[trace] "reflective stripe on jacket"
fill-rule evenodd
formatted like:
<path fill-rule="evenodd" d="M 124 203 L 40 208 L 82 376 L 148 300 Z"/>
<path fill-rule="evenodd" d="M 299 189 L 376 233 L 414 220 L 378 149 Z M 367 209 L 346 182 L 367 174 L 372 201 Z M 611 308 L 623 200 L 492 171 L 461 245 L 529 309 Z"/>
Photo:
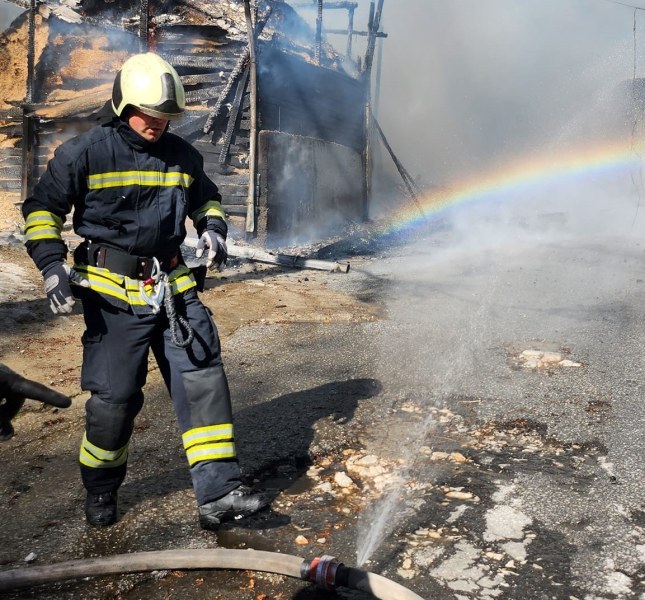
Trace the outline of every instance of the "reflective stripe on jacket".
<path fill-rule="evenodd" d="M 25 241 L 28 250 L 40 270 L 54 260 L 64 260 L 66 251 L 61 232 L 67 217 L 71 212 L 75 234 L 96 243 L 114 247 L 136 256 L 155 257 L 167 256 L 173 248 L 179 248 L 186 235 L 185 220 L 190 217 L 195 226 L 206 217 L 214 217 L 226 223 L 218 188 L 203 171 L 203 157 L 190 144 L 178 136 L 166 131 L 157 142 L 147 142 L 121 121 L 114 120 L 64 143 L 58 148 L 31 196 L 22 204 L 25 220 Z M 81 270 L 96 291 L 135 306 L 139 305 L 137 282 L 102 269 L 87 267 Z M 194 287 L 194 280 L 186 268 L 172 271 L 173 291 Z"/>

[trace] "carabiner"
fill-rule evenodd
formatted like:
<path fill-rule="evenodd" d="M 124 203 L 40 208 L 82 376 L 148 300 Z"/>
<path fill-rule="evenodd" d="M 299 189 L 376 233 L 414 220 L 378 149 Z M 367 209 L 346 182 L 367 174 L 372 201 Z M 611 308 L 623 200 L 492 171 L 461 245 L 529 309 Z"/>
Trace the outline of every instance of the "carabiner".
<path fill-rule="evenodd" d="M 150 276 L 147 280 L 139 282 L 140 293 L 145 303 L 152 307 L 153 314 L 157 314 L 160 310 L 164 298 L 165 288 L 164 283 L 168 276 L 161 269 L 159 261 L 155 258 L 153 258 L 153 268 Z M 148 294 L 145 289 L 146 285 L 152 286 L 153 292 L 152 294 Z"/>

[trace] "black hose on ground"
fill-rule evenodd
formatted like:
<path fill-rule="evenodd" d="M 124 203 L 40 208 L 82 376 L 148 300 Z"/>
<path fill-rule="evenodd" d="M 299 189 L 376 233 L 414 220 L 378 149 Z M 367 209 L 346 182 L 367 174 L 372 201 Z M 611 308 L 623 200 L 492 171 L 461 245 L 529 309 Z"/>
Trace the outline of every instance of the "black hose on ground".
<path fill-rule="evenodd" d="M 340 586 L 371 593 L 375 598 L 385 600 L 424 600 L 404 587 L 381 576 L 345 566 L 332 557 L 324 557 L 307 561 L 299 557 L 278 553 L 252 550 L 208 549 L 204 550 L 176 550 L 145 552 L 71 561 L 49 565 L 22 568 L 0 572 L 0 592 L 80 578 L 161 570 L 196 570 L 219 569 L 252 570 L 275 573 L 320 584 L 329 590 Z"/>

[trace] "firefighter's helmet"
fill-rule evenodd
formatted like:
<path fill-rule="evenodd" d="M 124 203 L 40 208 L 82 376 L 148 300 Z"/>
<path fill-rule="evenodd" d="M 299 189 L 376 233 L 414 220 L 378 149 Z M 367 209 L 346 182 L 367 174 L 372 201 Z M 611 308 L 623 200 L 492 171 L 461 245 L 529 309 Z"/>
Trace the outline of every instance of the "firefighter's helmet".
<path fill-rule="evenodd" d="M 185 109 L 185 92 L 180 79 L 175 69 L 158 55 L 150 52 L 131 56 L 123 64 L 115 78 L 112 94 L 112 108 L 118 116 L 122 116 L 124 109 L 128 106 L 132 106 L 151 116 L 170 120 L 179 118 Z"/>

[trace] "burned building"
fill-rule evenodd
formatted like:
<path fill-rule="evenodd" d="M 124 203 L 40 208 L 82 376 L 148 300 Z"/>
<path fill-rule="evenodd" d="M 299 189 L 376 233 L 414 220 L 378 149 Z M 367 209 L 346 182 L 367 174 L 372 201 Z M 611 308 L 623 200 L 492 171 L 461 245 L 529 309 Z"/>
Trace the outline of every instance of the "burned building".
<path fill-rule="evenodd" d="M 206 171 L 219 186 L 234 234 L 264 242 L 275 240 L 302 241 L 317 232 L 327 233 L 335 226 L 367 219 L 370 181 L 369 120 L 371 66 L 377 37 L 383 0 L 376 9 L 373 2 L 366 31 L 354 30 L 355 2 L 300 2 L 300 7 L 312 11 L 312 26 L 291 5 L 281 0 L 250 2 L 242 0 L 124 1 L 69 0 L 58 2 L 15 1 L 26 9 L 3 34 L 4 42 L 0 51 L 0 85 L 4 91 L 0 108 L 0 187 L 25 199 L 58 144 L 96 124 L 98 111 L 110 97 L 113 76 L 128 55 L 146 50 L 157 52 L 176 68 L 186 89 L 187 111 L 171 130 L 192 143 L 204 157 Z M 347 14 L 347 29 L 325 32 L 323 14 L 330 9 Z M 347 37 L 347 53 L 338 53 L 326 41 L 326 32 Z M 353 57 L 353 40 L 362 35 L 366 52 Z"/>

